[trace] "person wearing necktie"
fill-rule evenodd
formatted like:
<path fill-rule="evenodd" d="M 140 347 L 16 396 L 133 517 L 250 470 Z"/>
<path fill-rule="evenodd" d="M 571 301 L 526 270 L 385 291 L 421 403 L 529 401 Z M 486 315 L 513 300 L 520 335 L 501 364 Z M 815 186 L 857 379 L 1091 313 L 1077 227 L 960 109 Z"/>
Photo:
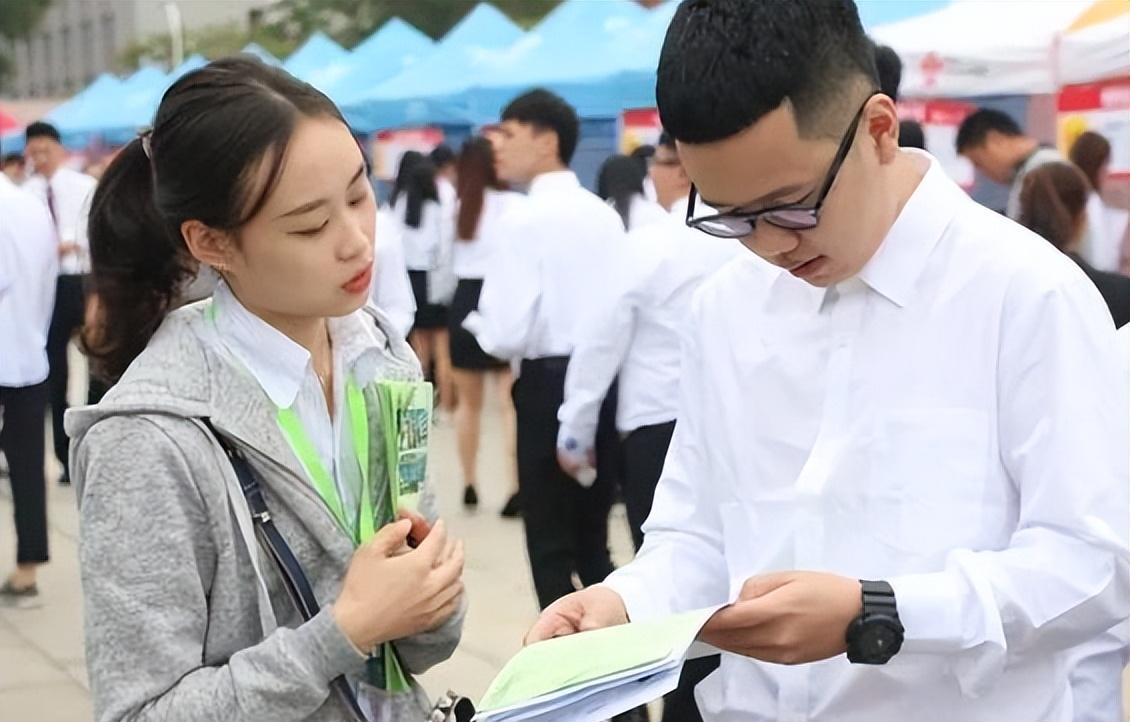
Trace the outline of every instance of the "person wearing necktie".
<path fill-rule="evenodd" d="M 706 722 L 957 722 L 1118 720 L 1120 709 L 1079 710 L 1071 682 L 1072 653 L 1130 617 L 1130 380 L 1109 313 L 1096 288 L 1074 262 L 1026 229 L 976 203 L 923 151 L 899 148 L 896 104 L 878 89 L 873 53 L 852 0 L 687 0 L 676 10 L 661 53 L 656 90 L 660 114 L 693 183 L 686 224 L 713 235 L 739 240 L 756 255 L 730 264 L 698 288 L 682 357 L 678 419 L 639 555 L 603 582 L 565 598 L 546 610 L 527 637 L 531 641 L 717 606 L 698 639 L 722 651 L 721 668 L 695 690 Z"/>
<path fill-rule="evenodd" d="M 26 153 L 35 170 L 23 187 L 41 200 L 48 208 L 58 244 L 58 275 L 56 281 L 56 298 L 48 339 L 48 356 L 51 370 L 48 382 L 55 455 L 63 469 L 59 482 L 69 483 L 69 442 L 62 422 L 68 406 L 67 393 L 69 379 L 68 346 L 77 331 L 82 328 L 86 312 L 85 277 L 89 270 L 89 252 L 86 242 L 86 227 L 90 199 L 97 181 L 92 177 L 66 167 L 67 152 L 56 127 L 44 122 L 29 124 L 26 131 Z M 97 380 L 91 379 L 92 387 L 97 387 Z"/>

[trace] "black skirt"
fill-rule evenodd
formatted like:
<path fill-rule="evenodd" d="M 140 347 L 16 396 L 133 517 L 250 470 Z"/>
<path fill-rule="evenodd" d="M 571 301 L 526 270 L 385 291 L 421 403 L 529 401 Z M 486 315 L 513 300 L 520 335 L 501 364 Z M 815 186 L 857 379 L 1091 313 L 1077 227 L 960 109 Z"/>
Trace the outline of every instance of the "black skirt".
<path fill-rule="evenodd" d="M 477 309 L 483 283 L 482 279 L 460 279 L 453 298 L 449 314 L 450 355 L 453 367 L 468 370 L 487 370 L 506 367 L 507 363 L 485 353 L 479 345 L 473 334 L 462 327 L 462 323 L 471 312 Z"/>
<path fill-rule="evenodd" d="M 417 309 L 413 329 L 427 330 L 432 329 L 441 329 L 446 327 L 447 323 L 448 310 L 446 306 L 428 303 L 428 271 L 408 270 L 409 278 Z"/>

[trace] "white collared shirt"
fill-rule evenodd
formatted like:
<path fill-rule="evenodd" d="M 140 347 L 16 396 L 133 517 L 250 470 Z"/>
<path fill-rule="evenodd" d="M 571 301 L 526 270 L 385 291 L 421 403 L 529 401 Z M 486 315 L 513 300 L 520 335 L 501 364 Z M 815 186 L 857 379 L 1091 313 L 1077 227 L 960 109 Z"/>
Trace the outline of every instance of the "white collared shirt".
<path fill-rule="evenodd" d="M 47 335 L 54 304 L 58 257 L 57 243 L 49 214 L 31 195 L 0 174 L 0 387 L 24 387 L 41 383 L 47 378 L 49 367 L 46 349 Z"/>
<path fill-rule="evenodd" d="M 437 268 L 441 260 L 444 244 L 445 223 L 443 206 L 435 201 L 424 201 L 422 205 L 419 226 L 414 228 L 406 223 L 407 199 L 403 194 L 393 207 L 393 214 L 399 226 L 407 268 L 411 271 L 431 271 Z"/>
<path fill-rule="evenodd" d="M 59 260 L 58 275 L 74 275 L 90 273 L 89 246 L 87 228 L 91 200 L 97 181 L 93 177 L 66 167 L 60 167 L 48 182 L 44 176 L 37 174 L 30 177 L 22 187 L 47 204 L 47 188 L 49 183 L 54 194 L 53 203 L 55 211 L 54 225 L 58 243 L 77 243 L 80 249 L 77 253 L 68 254 Z"/>
<path fill-rule="evenodd" d="M 380 350 L 386 340 L 361 309 L 345 317 L 328 319 L 328 323 L 333 351 L 333 380 L 334 413 L 331 417 L 320 382 L 314 370 L 310 354 L 305 348 L 245 308 L 225 283 L 219 282 L 213 295 L 216 325 L 224 346 L 256 380 L 276 407 L 294 411 L 314 448 L 323 467 L 333 478 L 345 509 L 355 509 L 359 502 L 362 476 L 353 440 L 350 416 L 346 406 L 346 381 L 349 376 L 361 387 L 376 380 L 381 361 Z"/>
<path fill-rule="evenodd" d="M 392 213 L 385 208 L 378 209 L 374 261 L 375 270 L 371 293 L 371 298 L 377 308 L 384 312 L 397 330 L 406 337 L 411 330 L 417 308 L 408 275 L 400 227 Z"/>
<path fill-rule="evenodd" d="M 463 326 L 472 332 L 486 353 L 502 359 L 529 359 L 570 355 L 577 342 L 580 319 L 607 307 L 614 254 L 625 235 L 619 215 L 596 196 L 582 187 L 573 172 L 566 170 L 539 175 L 531 184 L 526 202 L 505 216 L 499 233 L 504 242 L 486 272 L 478 310 L 467 317 Z"/>
<path fill-rule="evenodd" d="M 907 641 L 886 666 L 851 666 L 844 657 L 788 668 L 724 653 L 721 670 L 697 688 L 704 720 L 807 722 L 1071 722 L 1073 714 L 1067 667 L 1068 650 L 1097 636 L 1130 614 L 1130 468 L 1130 394 L 1125 366 L 1103 299 L 1075 264 L 1029 232 L 968 199 L 934 161 L 877 252 L 858 277 L 825 292 L 751 258 L 737 259 L 701 286 L 692 308 L 694 333 L 683 354 L 680 414 L 639 557 L 608 578 L 635 620 L 734 600 L 750 576 L 780 570 L 826 571 L 857 579 L 887 579 L 894 588 Z"/>
<path fill-rule="evenodd" d="M 662 206 L 640 194 L 632 197 L 629 211 L 628 226 L 628 231 L 632 232 L 651 225 L 664 222 L 667 218 L 667 213 Z"/>
<path fill-rule="evenodd" d="M 457 238 L 453 244 L 453 270 L 458 279 L 483 279 L 491 263 L 493 255 L 499 247 L 505 245 L 505 239 L 500 235 L 505 229 L 503 218 L 526 199 L 519 193 L 487 188 L 484 194 L 483 204 L 474 238 L 467 240 Z"/>
<path fill-rule="evenodd" d="M 684 222 L 686 203 L 676 204 L 670 216 L 628 234 L 619 266 L 616 295 L 605 313 L 589 318 L 568 366 L 564 403 L 559 412 L 558 445 L 564 448 L 592 449 L 601 405 L 613 380 L 619 375 L 616 428 L 622 433 L 674 420 L 677 416 L 681 341 L 688 322 L 691 298 L 702 281 L 746 249 L 737 240 L 719 239 L 687 228 Z"/>

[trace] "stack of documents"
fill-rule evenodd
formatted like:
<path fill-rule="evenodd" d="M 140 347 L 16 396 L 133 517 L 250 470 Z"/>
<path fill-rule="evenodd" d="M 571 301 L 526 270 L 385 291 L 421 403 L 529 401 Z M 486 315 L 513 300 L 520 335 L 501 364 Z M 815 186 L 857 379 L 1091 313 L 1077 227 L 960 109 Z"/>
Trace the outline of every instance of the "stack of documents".
<path fill-rule="evenodd" d="M 480 703 L 475 719 L 481 722 L 539 721 L 548 722 L 598 722 L 656 700 L 676 688 L 687 653 L 701 629 L 718 608 L 714 607 L 656 620 L 622 625 L 541 642 L 525 648 L 508 663 L 495 680 Z"/>

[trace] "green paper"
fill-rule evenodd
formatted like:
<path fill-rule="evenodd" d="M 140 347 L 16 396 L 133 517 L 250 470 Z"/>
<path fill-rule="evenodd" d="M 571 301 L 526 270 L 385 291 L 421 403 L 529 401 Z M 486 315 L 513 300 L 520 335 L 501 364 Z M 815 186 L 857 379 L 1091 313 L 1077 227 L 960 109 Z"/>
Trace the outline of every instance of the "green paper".
<path fill-rule="evenodd" d="M 512 658 L 496 678 L 481 701 L 478 710 L 482 712 L 504 709 L 554 693 L 598 681 L 611 676 L 657 663 L 671 656 L 674 651 L 691 643 L 713 610 L 699 610 L 657 620 L 621 625 L 540 642 L 525 648 Z"/>
<path fill-rule="evenodd" d="M 433 394 L 431 382 L 378 381 L 377 388 L 385 445 L 385 455 L 394 510 L 405 508 L 414 511 L 418 510 L 419 493 L 427 474 L 428 447 L 432 418 Z"/>

